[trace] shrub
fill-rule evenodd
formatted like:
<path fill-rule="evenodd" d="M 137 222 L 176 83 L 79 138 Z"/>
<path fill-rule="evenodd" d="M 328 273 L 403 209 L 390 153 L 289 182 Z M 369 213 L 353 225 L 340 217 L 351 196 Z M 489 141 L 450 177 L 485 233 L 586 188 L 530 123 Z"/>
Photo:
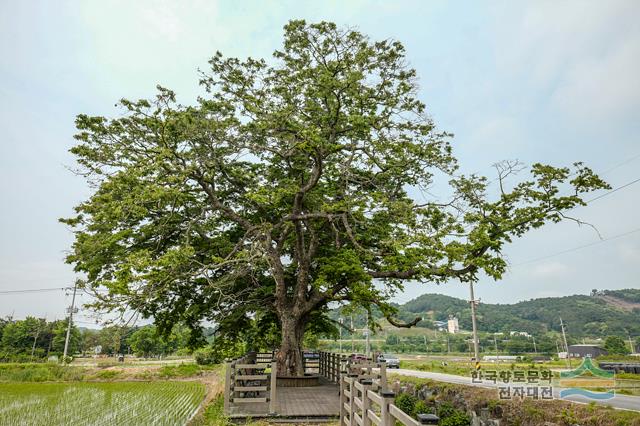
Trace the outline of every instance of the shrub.
<path fill-rule="evenodd" d="M 202 374 L 202 370 L 198 365 L 192 364 L 180 364 L 176 366 L 163 366 L 159 372 L 159 376 L 163 378 L 184 377 L 189 377 Z"/>
<path fill-rule="evenodd" d="M 413 416 L 415 412 L 416 403 L 419 401 L 416 397 L 409 394 L 402 393 L 396 397 L 394 403 L 397 407 L 408 415 Z"/>
<path fill-rule="evenodd" d="M 0 365 L 0 381 L 31 382 L 62 381 L 71 381 L 82 380 L 85 372 L 83 368 L 69 366 L 65 367 L 58 364 L 45 364 L 30 363 L 26 364 L 4 364 Z"/>
<path fill-rule="evenodd" d="M 471 421 L 470 417 L 461 411 L 456 409 L 448 416 L 443 418 L 442 417 L 439 423 L 440 426 L 467 426 L 471 425 Z"/>
<path fill-rule="evenodd" d="M 100 370 L 95 373 L 95 377 L 99 379 L 102 379 L 107 380 L 112 379 L 120 375 L 121 373 L 120 371 L 116 370 Z"/>
<path fill-rule="evenodd" d="M 433 408 L 429 407 L 429 405 L 423 400 L 419 400 L 415 403 L 414 409 L 414 413 L 413 414 L 415 418 L 418 414 L 424 414 L 433 413 Z"/>
<path fill-rule="evenodd" d="M 209 346 L 202 348 L 197 350 L 193 352 L 194 359 L 198 365 L 210 365 L 215 363 L 215 356 L 213 349 Z"/>
<path fill-rule="evenodd" d="M 450 402 L 445 402 L 438 407 L 437 413 L 441 420 L 439 424 L 442 426 L 467 426 L 471 424 L 471 420 L 469 416 L 462 411 L 455 408 Z"/>
<path fill-rule="evenodd" d="M 437 412 L 438 416 L 442 418 L 446 417 L 451 415 L 456 411 L 452 404 L 448 402 L 444 402 L 438 407 Z"/>

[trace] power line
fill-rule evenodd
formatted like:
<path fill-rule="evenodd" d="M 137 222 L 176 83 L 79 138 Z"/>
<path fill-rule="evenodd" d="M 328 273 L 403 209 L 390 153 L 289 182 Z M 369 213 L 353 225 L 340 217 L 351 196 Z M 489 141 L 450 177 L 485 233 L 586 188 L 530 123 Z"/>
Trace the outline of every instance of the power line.
<path fill-rule="evenodd" d="M 634 156 L 630 158 L 629 158 L 618 164 L 604 171 L 599 173 L 599 174 L 603 175 L 608 173 L 616 169 L 633 161 L 639 158 L 640 158 L 640 154 L 638 154 Z"/>
<path fill-rule="evenodd" d="M 54 287 L 50 288 L 30 289 L 1 290 L 0 289 L 0 294 L 16 294 L 37 293 L 43 292 L 64 291 L 68 291 L 73 290 L 73 287 Z M 101 292 L 108 292 L 108 289 L 96 289 L 92 291 Z M 90 295 L 92 294 L 85 290 L 81 295 L 84 294 Z"/>
<path fill-rule="evenodd" d="M 523 262 L 511 265 L 512 268 L 536 262 L 557 256 L 586 248 L 608 241 L 623 237 L 640 231 L 640 227 L 633 230 L 619 234 L 590 243 L 568 249 L 548 255 L 536 258 Z M 593 202 L 634 184 L 640 182 L 640 178 L 638 178 L 607 192 L 587 201 L 586 204 L 589 204 Z M 608 170 L 613 170 L 613 169 L 629 162 L 636 158 L 640 158 L 640 155 L 628 160 Z"/>
<path fill-rule="evenodd" d="M 511 267 L 516 267 L 546 259 L 575 251 L 596 245 L 602 243 L 616 239 L 638 232 L 640 232 L 640 228 L 638 228 L 633 230 L 619 234 L 590 243 L 575 247 L 548 255 L 540 257 L 516 264 Z"/>
<path fill-rule="evenodd" d="M 638 182 L 640 182 L 640 178 L 639 178 L 630 182 L 607 192 L 585 202 L 588 204 L 592 202 L 607 196 L 620 190 L 627 187 L 632 185 Z"/>
<path fill-rule="evenodd" d="M 35 293 L 42 292 L 61 291 L 70 290 L 73 288 L 67 287 L 56 287 L 54 288 L 49 288 L 31 289 L 9 290 L 2 290 L 1 289 L 0 294 L 14 294 Z"/>

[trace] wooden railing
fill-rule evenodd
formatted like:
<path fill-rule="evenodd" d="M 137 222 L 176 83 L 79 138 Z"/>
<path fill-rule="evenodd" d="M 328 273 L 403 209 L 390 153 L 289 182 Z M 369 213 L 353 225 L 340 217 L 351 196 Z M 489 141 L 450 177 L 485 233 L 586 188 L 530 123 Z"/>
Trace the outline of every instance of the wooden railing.
<path fill-rule="evenodd" d="M 387 390 L 386 365 L 384 362 L 374 362 L 370 359 L 364 360 L 353 360 L 348 358 L 344 355 L 328 352 L 319 352 L 319 374 L 327 380 L 334 383 L 340 383 L 341 376 L 348 375 L 354 375 L 361 379 L 368 379 L 373 380 L 374 390 Z"/>
<path fill-rule="evenodd" d="M 318 375 L 320 368 L 320 360 L 319 353 L 316 357 L 311 354 L 307 353 L 308 354 L 303 354 L 303 362 L 304 370 L 305 374 L 311 374 Z"/>
<path fill-rule="evenodd" d="M 319 352 L 319 375 L 323 377 L 330 382 L 335 383 L 339 383 L 342 371 L 346 368 L 347 360 L 346 356 L 335 353 L 327 352 Z"/>
<path fill-rule="evenodd" d="M 255 362 L 259 359 L 264 360 L 267 355 L 261 354 L 250 354 L 226 363 L 226 370 L 224 400 L 224 410 L 226 414 L 230 414 L 232 405 L 241 404 L 268 403 L 268 415 L 276 412 L 276 379 L 277 367 L 276 362 L 270 360 L 270 362 Z M 265 355 L 260 357 L 257 355 Z"/>
<path fill-rule="evenodd" d="M 359 381 L 364 380 L 372 380 L 372 387 L 374 391 L 388 391 L 388 385 L 386 371 L 386 363 L 382 362 L 373 362 L 370 360 L 357 360 L 353 361 L 347 362 L 346 367 L 346 372 L 347 376 L 357 377 Z"/>
<path fill-rule="evenodd" d="M 257 363 L 271 363 L 275 358 L 275 351 L 272 350 L 271 352 L 260 352 L 255 354 L 256 362 Z"/>
<path fill-rule="evenodd" d="M 438 424 L 438 417 L 430 414 L 419 414 L 420 421 L 414 419 L 394 405 L 394 392 L 384 390 L 374 391 L 374 382 L 370 379 L 360 379 L 355 374 L 342 377 L 340 381 L 340 425 L 355 426 L 394 426 L 399 424 L 406 426 L 417 426 L 425 424 Z"/>

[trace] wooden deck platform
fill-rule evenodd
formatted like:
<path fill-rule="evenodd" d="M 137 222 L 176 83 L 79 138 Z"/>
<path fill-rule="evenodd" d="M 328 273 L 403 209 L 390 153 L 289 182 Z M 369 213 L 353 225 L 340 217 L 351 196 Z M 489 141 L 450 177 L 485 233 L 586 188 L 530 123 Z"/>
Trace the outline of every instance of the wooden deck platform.
<path fill-rule="evenodd" d="M 339 386 L 335 384 L 324 384 L 320 386 L 308 387 L 281 387 L 277 388 L 276 409 L 276 416 L 269 416 L 269 403 L 251 403 L 235 404 L 230 407 L 230 418 L 260 418 L 265 417 L 288 418 L 331 418 L 339 416 Z"/>

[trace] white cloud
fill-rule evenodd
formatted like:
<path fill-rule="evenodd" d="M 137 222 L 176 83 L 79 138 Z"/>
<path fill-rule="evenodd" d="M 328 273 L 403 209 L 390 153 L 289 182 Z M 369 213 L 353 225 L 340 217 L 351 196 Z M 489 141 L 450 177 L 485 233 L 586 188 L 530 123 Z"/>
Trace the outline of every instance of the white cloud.
<path fill-rule="evenodd" d="M 547 262 L 535 266 L 531 269 L 531 273 L 534 277 L 541 278 L 550 279 L 563 277 L 568 275 L 572 271 L 568 266 L 563 263 L 557 262 Z"/>
<path fill-rule="evenodd" d="M 617 249 L 618 252 L 623 261 L 637 267 L 640 263 L 640 246 L 636 245 L 632 243 L 625 243 L 618 246 Z"/>
<path fill-rule="evenodd" d="M 496 60 L 499 69 L 526 84 L 531 84 L 538 88 L 541 95 L 551 94 L 547 101 L 557 112 L 584 124 L 600 125 L 613 119 L 624 119 L 636 112 L 640 102 L 640 86 L 637 80 L 637 74 L 640 67 L 640 28 L 637 24 L 637 17 L 640 10 L 638 1 L 622 1 L 600 2 L 571 2 L 543 1 L 527 3 L 525 8 L 521 8 L 522 4 L 495 11 L 496 19 L 502 21 L 496 31 Z"/>

